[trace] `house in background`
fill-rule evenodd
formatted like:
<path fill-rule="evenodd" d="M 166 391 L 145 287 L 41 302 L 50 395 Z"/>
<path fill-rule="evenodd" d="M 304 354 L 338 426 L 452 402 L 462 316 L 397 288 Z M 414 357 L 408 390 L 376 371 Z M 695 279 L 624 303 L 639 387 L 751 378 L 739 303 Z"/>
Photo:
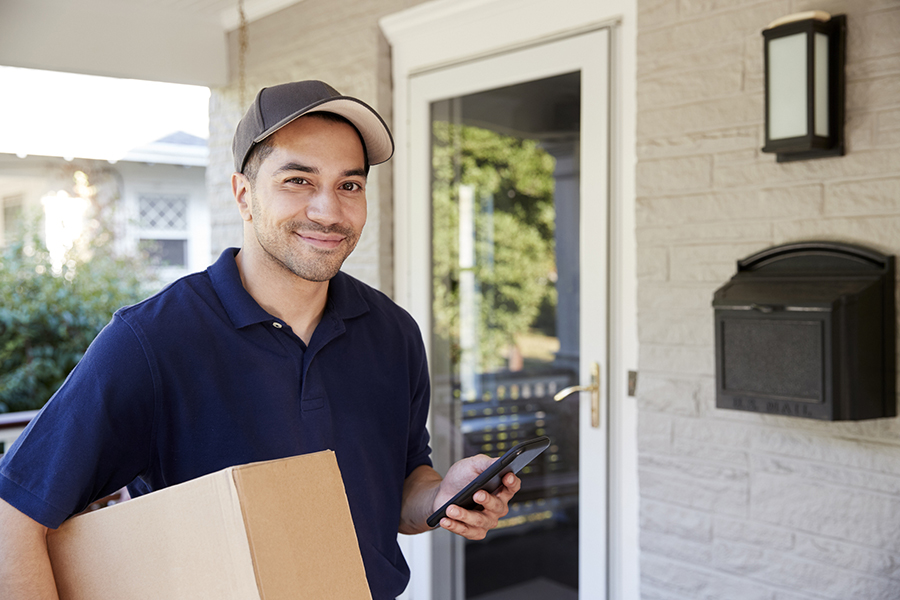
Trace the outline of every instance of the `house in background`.
<path fill-rule="evenodd" d="M 101 160 L 0 154 L 0 200 L 2 207 L 0 243 L 7 243 L 17 238 L 27 221 L 38 218 L 46 223 L 74 218 L 68 229 L 82 227 L 81 213 L 72 213 L 71 206 L 79 204 L 79 177 L 85 177 L 85 184 L 96 187 L 96 200 L 109 206 L 108 212 L 115 224 L 117 243 L 122 251 L 144 250 L 155 266 L 161 282 L 168 282 L 180 276 L 207 267 L 210 253 L 210 219 L 205 186 L 205 174 L 208 157 L 207 140 L 182 132 L 175 132 L 156 141 L 134 149 L 115 162 Z M 49 247 L 61 242 L 51 238 L 60 235 L 41 227 Z"/>
<path fill-rule="evenodd" d="M 824 240 L 863 245 L 892 256 L 900 253 L 900 8 L 896 0 L 371 0 L 245 0 L 242 25 L 237 0 L 199 2 L 172 0 L 152 9 L 137 1 L 89 0 L 70 13 L 64 0 L 9 0 L 0 9 L 0 64 L 192 83 L 210 86 L 210 148 L 207 191 L 211 217 L 211 258 L 225 247 L 240 243 L 240 221 L 230 195 L 230 142 L 235 125 L 259 87 L 299 79 L 321 79 L 372 104 L 392 125 L 398 150 L 390 166 L 374 167 L 368 184 L 369 222 L 346 270 L 393 296 L 417 318 L 428 345 L 435 381 L 450 383 L 435 393 L 431 415 L 436 464 L 442 469 L 463 450 L 473 431 L 494 436 L 513 431 L 512 410 L 549 391 L 549 378 L 524 385 L 476 376 L 457 382 L 441 351 L 432 259 L 448 253 L 433 244 L 443 231 L 432 219 L 439 197 L 430 160 L 477 128 L 510 138 L 534 140 L 552 158 L 554 181 L 575 183 L 580 210 L 566 232 L 578 232 L 580 288 L 566 315 L 579 315 L 579 382 L 590 387 L 594 362 L 601 375 L 598 426 L 594 428 L 590 393 L 578 400 L 578 538 L 554 536 L 558 577 L 542 571 L 548 561 L 527 554 L 514 571 L 494 568 L 495 579 L 471 594 L 472 564 L 493 564 L 484 544 L 467 546 L 438 532 L 402 540 L 414 575 L 405 599 L 439 599 L 572 596 L 572 569 L 580 598 L 609 600 L 894 600 L 900 596 L 900 418 L 834 423 L 717 408 L 712 293 L 733 275 L 737 261 L 769 247 L 793 241 Z M 764 153 L 763 28 L 782 16 L 814 9 L 847 15 L 846 156 L 786 163 Z M 458 190 L 456 216 L 486 214 L 473 210 L 523 196 L 515 185 L 481 194 L 471 181 L 449 181 Z M 515 552 L 516 530 L 541 533 L 542 525 L 560 522 L 552 506 L 532 512 L 523 507 L 495 544 Z M 470 409 L 506 428 L 462 430 Z M 72 20 L 73 27 L 46 28 L 47 19 L 58 14 Z M 533 425 L 550 425 L 550 412 L 533 412 Z M 103 42 L 90 46 L 78 43 L 87 31 Z M 466 404 L 469 388 L 482 393 Z"/>

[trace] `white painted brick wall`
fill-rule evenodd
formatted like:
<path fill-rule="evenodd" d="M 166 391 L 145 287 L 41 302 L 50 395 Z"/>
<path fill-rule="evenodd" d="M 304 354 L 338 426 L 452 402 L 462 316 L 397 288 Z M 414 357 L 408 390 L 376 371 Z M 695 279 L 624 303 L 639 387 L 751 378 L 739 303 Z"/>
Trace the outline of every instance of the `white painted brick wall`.
<path fill-rule="evenodd" d="M 638 320 L 640 355 L 638 446 L 641 505 L 641 592 L 643 600 L 899 600 L 900 589 L 900 419 L 832 423 L 715 409 L 712 293 L 734 273 L 736 261 L 769 246 L 797 240 L 823 239 L 857 243 L 900 256 L 900 0 L 639 0 L 637 217 Z M 763 143 L 762 29 L 774 18 L 813 8 L 848 15 L 847 157 L 781 164 L 759 150 Z"/>
<path fill-rule="evenodd" d="M 223 88 L 213 89 L 210 102 L 210 164 L 207 170 L 207 185 L 212 215 L 212 240 L 213 258 L 227 246 L 240 246 L 242 234 L 241 222 L 231 193 L 230 178 L 232 171 L 231 141 L 236 124 L 260 88 L 293 80 L 322 79 L 343 93 L 358 97 L 374 107 L 391 124 L 391 88 L 389 47 L 377 25 L 378 18 L 420 4 L 423 0 L 381 0 L 366 2 L 351 0 L 306 0 L 249 25 L 249 49 L 246 59 L 246 91 L 244 105 L 240 105 L 238 82 L 238 32 L 229 33 L 229 63 L 231 84 Z M 393 220 L 389 164 L 372 168 L 367 188 L 368 206 L 367 224 L 356 249 L 344 265 L 346 271 L 389 294 L 393 292 L 392 249 L 392 232 Z"/>

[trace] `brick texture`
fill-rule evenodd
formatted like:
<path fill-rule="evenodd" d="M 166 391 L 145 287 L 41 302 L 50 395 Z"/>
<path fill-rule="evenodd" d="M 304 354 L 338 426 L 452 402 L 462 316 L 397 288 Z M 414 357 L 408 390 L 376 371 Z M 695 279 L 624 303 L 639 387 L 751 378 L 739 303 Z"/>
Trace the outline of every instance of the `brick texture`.
<path fill-rule="evenodd" d="M 638 0 L 637 250 L 639 363 L 638 428 L 640 495 L 641 596 L 643 600 L 721 599 L 726 600 L 897 600 L 900 596 L 900 426 L 898 419 L 832 423 L 715 409 L 712 293 L 735 272 L 736 261 L 771 245 L 816 238 L 860 244 L 891 254 L 900 254 L 900 32 L 900 0 Z M 774 18 L 814 8 L 848 16 L 846 157 L 780 164 L 759 149 L 763 144 L 763 46 L 760 31 Z"/>

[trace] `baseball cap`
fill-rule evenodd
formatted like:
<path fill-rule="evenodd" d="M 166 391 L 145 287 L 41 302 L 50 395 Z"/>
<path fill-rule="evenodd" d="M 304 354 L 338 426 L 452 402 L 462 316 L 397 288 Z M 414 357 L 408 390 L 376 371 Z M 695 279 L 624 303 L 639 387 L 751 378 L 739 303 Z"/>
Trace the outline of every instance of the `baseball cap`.
<path fill-rule="evenodd" d="M 364 143 L 369 163 L 375 165 L 387 161 L 393 154 L 394 146 L 390 130 L 377 112 L 361 100 L 343 95 L 324 82 L 311 80 L 283 84 L 264 88 L 260 91 L 238 125 L 233 140 L 233 153 L 235 172 L 242 172 L 249 153 L 254 146 L 284 126 L 304 115 L 315 112 L 331 112 L 344 117 L 358 129 Z"/>

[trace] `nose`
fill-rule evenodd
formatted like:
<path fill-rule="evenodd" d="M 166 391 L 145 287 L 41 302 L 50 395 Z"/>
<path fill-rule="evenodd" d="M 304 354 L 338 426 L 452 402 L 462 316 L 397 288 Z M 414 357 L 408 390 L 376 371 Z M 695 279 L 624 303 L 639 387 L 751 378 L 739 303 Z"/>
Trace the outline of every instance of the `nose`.
<path fill-rule="evenodd" d="M 335 191 L 326 187 L 317 191 L 310 199 L 307 209 L 307 218 L 324 226 L 329 226 L 340 222 L 343 216 L 342 211 L 341 202 Z"/>

